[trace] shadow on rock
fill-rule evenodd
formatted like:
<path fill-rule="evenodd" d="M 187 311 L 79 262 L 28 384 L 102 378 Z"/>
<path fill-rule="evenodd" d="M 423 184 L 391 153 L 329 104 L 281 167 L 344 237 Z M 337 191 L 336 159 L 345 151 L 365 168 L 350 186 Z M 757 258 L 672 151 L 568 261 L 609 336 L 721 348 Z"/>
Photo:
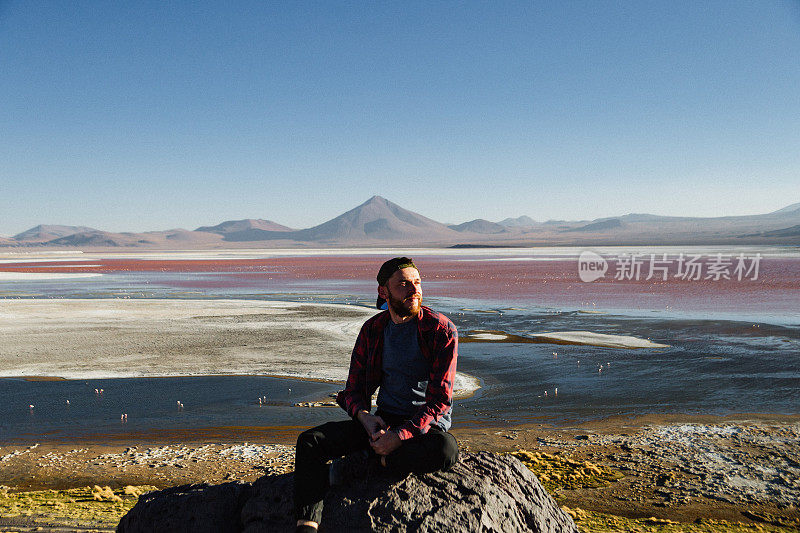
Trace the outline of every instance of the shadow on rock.
<path fill-rule="evenodd" d="M 449 471 L 422 475 L 411 475 L 399 481 L 381 477 L 354 480 L 351 484 L 332 489 L 327 493 L 320 532 L 418 532 L 429 533 L 446 531 L 551 532 L 578 532 L 570 516 L 561 510 L 532 473 L 517 458 L 480 452 L 462 454 L 458 463 Z M 118 533 L 169 532 L 239 532 L 252 533 L 293 531 L 294 521 L 292 514 L 293 474 L 263 477 L 252 484 L 240 483 L 184 485 L 146 494 L 122 519 L 117 529 Z"/>

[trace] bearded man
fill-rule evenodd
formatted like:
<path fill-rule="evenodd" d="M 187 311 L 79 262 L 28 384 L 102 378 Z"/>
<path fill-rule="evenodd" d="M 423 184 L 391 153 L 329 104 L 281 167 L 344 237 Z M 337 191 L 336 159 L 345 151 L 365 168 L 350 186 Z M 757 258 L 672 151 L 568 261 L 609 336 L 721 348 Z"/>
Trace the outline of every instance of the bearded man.
<path fill-rule="evenodd" d="M 377 308 L 386 310 L 369 319 L 363 326 L 353 349 L 346 387 L 337 395 L 337 402 L 352 419 L 344 421 L 330 422 L 304 432 L 298 437 L 295 462 L 295 510 L 298 532 L 310 533 L 317 530 L 322 516 L 323 500 L 330 486 L 341 484 L 353 476 L 342 456 L 361 451 L 375 469 L 400 478 L 412 473 L 426 473 L 450 468 L 458 458 L 458 444 L 450 433 L 453 385 L 456 373 L 457 351 L 457 330 L 446 316 L 421 305 L 422 293 L 420 274 L 411 258 L 397 257 L 385 262 L 379 270 Z M 372 396 L 378 388 L 377 411 L 372 415 Z"/>

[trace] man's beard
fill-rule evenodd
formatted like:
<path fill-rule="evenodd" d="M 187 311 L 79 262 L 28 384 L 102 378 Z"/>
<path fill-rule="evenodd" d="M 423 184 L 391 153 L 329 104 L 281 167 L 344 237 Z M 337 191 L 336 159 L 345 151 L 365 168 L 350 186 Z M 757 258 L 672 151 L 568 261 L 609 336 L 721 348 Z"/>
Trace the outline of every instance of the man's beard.
<path fill-rule="evenodd" d="M 403 318 L 411 316 L 415 316 L 420 312 L 421 297 L 414 299 L 405 299 L 396 298 L 387 290 L 388 301 L 389 307 L 393 310 L 395 314 Z"/>

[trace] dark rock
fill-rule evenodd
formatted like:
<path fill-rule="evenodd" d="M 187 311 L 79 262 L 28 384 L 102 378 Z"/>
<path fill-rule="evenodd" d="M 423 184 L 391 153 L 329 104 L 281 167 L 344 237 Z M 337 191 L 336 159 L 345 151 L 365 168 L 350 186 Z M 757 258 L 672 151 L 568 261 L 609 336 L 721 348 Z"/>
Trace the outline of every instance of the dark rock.
<path fill-rule="evenodd" d="M 240 510 L 250 492 L 250 484 L 232 482 L 219 485 L 197 484 L 178 486 L 148 493 L 141 496 L 136 504 L 121 520 L 117 528 L 117 532 L 179 532 L 212 533 L 232 533 L 241 531 Z"/>
<path fill-rule="evenodd" d="M 460 460 L 451 470 L 397 480 L 373 476 L 331 489 L 326 497 L 321 527 L 322 532 L 389 532 L 493 531 L 504 532 L 578 532 L 571 518 L 561 510 L 532 473 L 517 458 L 480 452 L 461 454 Z M 294 526 L 292 512 L 293 474 L 263 477 L 252 484 L 228 483 L 221 485 L 189 485 L 146 494 L 122 520 L 116 530 L 121 533 L 155 531 L 172 532 L 233 531 L 251 533 L 292 531 Z"/>

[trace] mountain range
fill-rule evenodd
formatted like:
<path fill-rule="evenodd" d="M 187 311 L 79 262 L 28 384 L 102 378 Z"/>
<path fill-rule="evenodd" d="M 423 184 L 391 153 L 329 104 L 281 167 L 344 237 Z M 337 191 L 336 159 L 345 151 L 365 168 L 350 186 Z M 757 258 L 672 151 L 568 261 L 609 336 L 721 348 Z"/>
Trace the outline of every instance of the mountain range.
<path fill-rule="evenodd" d="M 44 247 L 93 249 L 129 247 L 159 249 L 199 249 L 273 247 L 363 246 L 368 247 L 395 245 L 431 247 L 436 246 L 479 247 L 490 246 L 673 245 L 730 244 L 777 244 L 800 245 L 800 202 L 767 214 L 723 217 L 677 217 L 646 214 L 631 214 L 592 220 L 570 221 L 552 220 L 538 222 L 526 216 L 505 219 L 498 222 L 477 219 L 455 225 L 444 224 L 405 209 L 379 196 L 374 196 L 364 203 L 330 220 L 311 228 L 294 229 L 266 219 L 249 219 L 226 221 L 213 226 L 203 226 L 193 230 L 177 229 L 139 233 L 114 233 L 82 226 L 40 225 L 8 238 L 0 238 L 0 247 Z"/>

